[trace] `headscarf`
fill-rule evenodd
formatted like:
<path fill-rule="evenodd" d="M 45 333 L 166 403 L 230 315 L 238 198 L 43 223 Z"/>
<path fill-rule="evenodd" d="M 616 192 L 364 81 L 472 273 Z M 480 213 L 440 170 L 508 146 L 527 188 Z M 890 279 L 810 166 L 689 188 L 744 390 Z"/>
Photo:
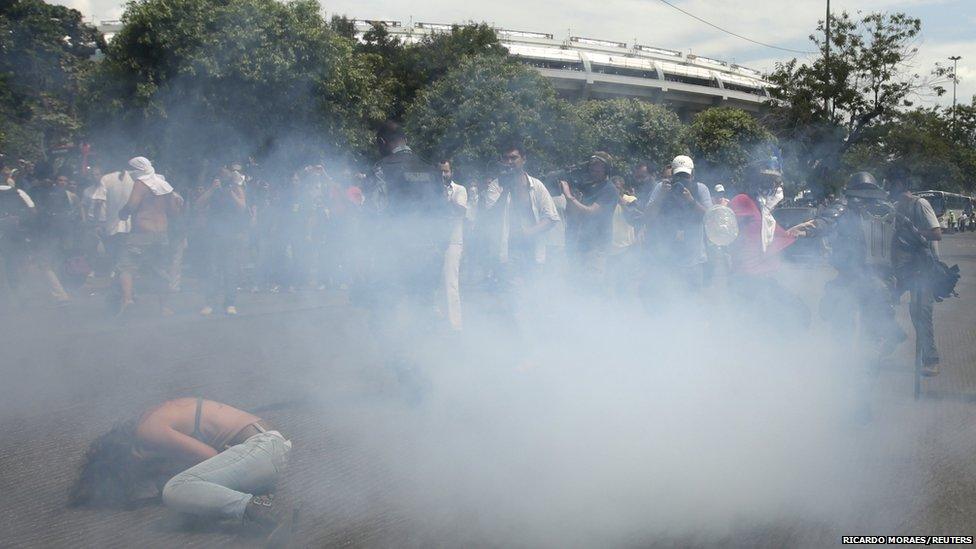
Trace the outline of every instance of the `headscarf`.
<path fill-rule="evenodd" d="M 136 157 L 131 159 L 128 163 L 131 169 L 129 171 L 132 177 L 137 180 L 142 182 L 151 190 L 154 195 L 159 196 L 171 193 L 174 189 L 165 179 L 162 175 L 156 173 L 150 161 L 144 157 Z"/>

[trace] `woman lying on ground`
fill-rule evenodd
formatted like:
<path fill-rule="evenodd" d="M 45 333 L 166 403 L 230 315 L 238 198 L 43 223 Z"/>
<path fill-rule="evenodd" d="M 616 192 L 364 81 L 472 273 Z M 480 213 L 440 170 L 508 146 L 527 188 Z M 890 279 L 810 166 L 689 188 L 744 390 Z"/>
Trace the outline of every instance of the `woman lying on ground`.
<path fill-rule="evenodd" d="M 268 499 L 253 494 L 270 494 L 285 464 L 292 445 L 284 436 L 259 417 L 225 404 L 200 398 L 181 398 L 165 402 L 145 412 L 138 418 L 118 425 L 92 443 L 86 455 L 79 478 L 70 495 L 71 505 L 130 505 L 139 501 L 160 496 L 166 506 L 183 513 L 216 519 L 229 519 L 253 524 L 268 533 L 270 542 L 289 534 L 288 516 Z"/>

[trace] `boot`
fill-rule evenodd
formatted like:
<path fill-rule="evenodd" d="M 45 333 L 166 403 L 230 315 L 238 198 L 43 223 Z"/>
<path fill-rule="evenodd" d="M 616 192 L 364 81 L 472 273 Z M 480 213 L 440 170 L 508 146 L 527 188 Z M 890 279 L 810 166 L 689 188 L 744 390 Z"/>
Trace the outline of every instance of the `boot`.
<path fill-rule="evenodd" d="M 274 548 L 286 547 L 290 541 L 292 534 L 293 520 L 293 512 L 289 509 L 284 509 L 282 505 L 275 503 L 273 494 L 265 496 L 252 496 L 245 509 L 244 516 L 244 522 L 253 526 L 266 535 L 265 547 Z"/>

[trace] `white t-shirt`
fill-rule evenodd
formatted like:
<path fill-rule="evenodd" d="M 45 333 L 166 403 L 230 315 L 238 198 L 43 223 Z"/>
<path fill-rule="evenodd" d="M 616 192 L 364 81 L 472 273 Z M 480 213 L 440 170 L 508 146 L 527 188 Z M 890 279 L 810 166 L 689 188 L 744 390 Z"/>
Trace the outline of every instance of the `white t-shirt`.
<path fill-rule="evenodd" d="M 105 193 L 102 187 L 101 180 L 99 182 L 84 189 L 82 193 L 82 208 L 84 209 L 86 222 L 95 222 L 103 226 L 105 221 L 104 214 L 104 210 L 97 212 L 95 205 L 96 201 L 104 201 Z M 96 214 L 99 214 L 99 218 L 95 219 Z"/>
<path fill-rule="evenodd" d="M 451 206 L 449 215 L 450 219 L 449 231 L 450 230 L 449 244 L 455 244 L 459 245 L 463 244 L 463 226 L 467 210 L 467 191 L 465 187 L 457 184 L 452 181 L 449 186 L 445 187 L 446 196 Z M 464 214 L 458 211 L 457 207 L 464 208 Z"/>
<path fill-rule="evenodd" d="M 118 218 L 119 211 L 125 206 L 131 194 L 134 183 L 127 171 L 122 172 L 115 172 L 104 175 L 100 180 L 99 189 L 91 196 L 95 200 L 101 199 L 106 201 L 104 229 L 107 235 L 113 235 L 119 233 L 128 233 L 131 229 L 131 218 L 124 220 Z"/>

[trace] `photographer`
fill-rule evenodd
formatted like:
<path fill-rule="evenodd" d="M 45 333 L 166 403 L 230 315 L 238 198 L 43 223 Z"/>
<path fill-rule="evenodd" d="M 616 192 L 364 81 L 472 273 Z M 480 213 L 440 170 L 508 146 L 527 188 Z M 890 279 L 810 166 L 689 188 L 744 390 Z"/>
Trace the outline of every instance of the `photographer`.
<path fill-rule="evenodd" d="M 932 279 L 926 260 L 925 251 L 938 260 L 939 252 L 937 242 L 943 239 L 941 227 L 932 207 L 928 201 L 911 193 L 907 174 L 896 172 L 890 178 L 889 193 L 899 215 L 896 220 L 894 245 L 892 251 L 892 262 L 898 284 L 899 297 L 905 291 L 911 292 L 910 315 L 915 332 L 922 376 L 938 376 L 940 359 L 935 343 L 933 314 L 935 298 Z M 904 243 L 913 242 L 916 233 L 926 240 L 917 247 L 911 247 Z"/>
<path fill-rule="evenodd" d="M 208 266 L 209 286 L 207 292 L 208 304 L 199 312 L 206 317 L 213 313 L 214 305 L 221 304 L 227 315 L 237 315 L 236 298 L 240 266 L 240 256 L 244 248 L 248 221 L 246 193 L 243 185 L 245 180 L 238 172 L 222 168 L 220 176 L 214 179 L 209 189 L 197 198 L 195 205 L 197 209 L 206 208 L 206 231 L 209 242 Z"/>
<path fill-rule="evenodd" d="M 490 246 L 500 264 L 509 272 L 513 266 L 519 270 L 521 275 L 531 275 L 546 261 L 546 240 L 541 237 L 561 220 L 552 197 L 541 180 L 528 175 L 525 170 L 526 157 L 523 146 L 518 143 L 511 143 L 500 148 L 501 174 L 490 182 L 482 197 L 483 217 L 478 221 L 486 224 Z"/>
<path fill-rule="evenodd" d="M 713 205 L 707 185 L 693 181 L 694 163 L 690 156 L 678 155 L 671 163 L 671 180 L 666 179 L 656 184 L 644 209 L 644 222 L 647 227 L 646 241 L 651 270 L 657 282 L 666 286 L 661 290 L 676 289 L 695 292 L 701 289 L 703 277 L 703 265 L 707 259 L 704 236 L 703 213 Z"/>
<path fill-rule="evenodd" d="M 605 285 L 605 278 L 607 255 L 612 244 L 612 223 L 614 211 L 619 199 L 619 194 L 609 177 L 613 168 L 613 159 L 607 152 L 597 151 L 590 157 L 587 167 L 587 175 L 583 181 L 571 183 L 565 180 L 560 180 L 560 186 L 567 203 L 567 246 L 571 259 L 584 281 L 594 288 Z"/>

